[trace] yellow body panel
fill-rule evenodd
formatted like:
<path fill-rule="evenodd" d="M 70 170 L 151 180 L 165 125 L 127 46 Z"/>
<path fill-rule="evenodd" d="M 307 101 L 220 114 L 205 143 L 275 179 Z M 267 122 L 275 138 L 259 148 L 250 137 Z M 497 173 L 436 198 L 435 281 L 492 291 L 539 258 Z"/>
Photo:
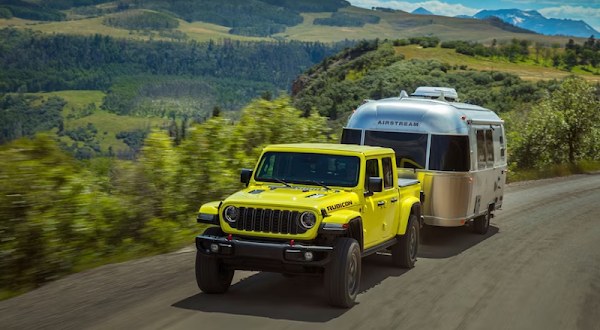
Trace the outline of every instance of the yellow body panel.
<path fill-rule="evenodd" d="M 363 226 L 364 247 L 368 248 L 382 243 L 406 231 L 406 226 L 412 205 L 419 202 L 420 185 L 416 184 L 408 187 L 398 187 L 397 182 L 398 173 L 396 168 L 394 151 L 392 149 L 357 145 L 329 144 L 287 144 L 267 146 L 262 153 L 271 151 L 305 153 L 317 153 L 360 157 L 360 174 L 357 187 L 340 187 L 330 186 L 331 190 L 315 185 L 295 184 L 290 188 L 278 183 L 255 181 L 254 176 L 249 180 L 248 187 L 233 194 L 222 201 L 207 203 L 201 207 L 200 213 L 219 214 L 219 223 L 224 233 L 255 237 L 303 240 L 309 241 L 317 237 L 319 228 L 322 223 L 346 224 L 353 219 L 361 217 Z M 247 208 L 296 211 L 301 212 L 313 212 L 317 218 L 317 225 L 303 233 L 286 234 L 249 230 L 239 230 L 233 227 L 223 218 L 223 211 L 230 205 Z M 367 159 L 377 159 L 381 170 L 381 161 L 383 157 L 392 159 L 393 179 L 393 186 L 370 196 L 365 194 L 364 183 L 366 179 L 365 164 Z M 258 162 L 253 173 L 257 172 Z"/>
<path fill-rule="evenodd" d="M 218 201 L 214 201 L 202 205 L 199 211 L 199 213 L 208 214 L 216 214 L 218 213 L 218 209 L 220 202 Z"/>

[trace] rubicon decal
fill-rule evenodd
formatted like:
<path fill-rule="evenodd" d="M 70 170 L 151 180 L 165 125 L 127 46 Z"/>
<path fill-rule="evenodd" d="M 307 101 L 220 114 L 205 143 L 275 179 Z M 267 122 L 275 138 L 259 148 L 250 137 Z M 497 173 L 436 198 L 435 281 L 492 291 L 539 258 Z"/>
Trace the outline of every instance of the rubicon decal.
<path fill-rule="evenodd" d="M 327 210 L 330 211 L 331 211 L 346 207 L 350 206 L 354 203 L 351 201 L 347 201 L 345 202 L 344 202 L 329 206 L 327 206 Z"/>

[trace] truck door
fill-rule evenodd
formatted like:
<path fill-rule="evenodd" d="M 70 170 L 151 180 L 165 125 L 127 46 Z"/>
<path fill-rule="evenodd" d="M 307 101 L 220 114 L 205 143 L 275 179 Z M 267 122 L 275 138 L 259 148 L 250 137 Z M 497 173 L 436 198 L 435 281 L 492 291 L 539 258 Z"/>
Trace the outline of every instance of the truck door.
<path fill-rule="evenodd" d="M 385 157 L 381 159 L 382 166 L 384 187 L 382 192 L 385 203 L 383 210 L 384 210 L 385 214 L 383 226 L 383 238 L 388 239 L 392 237 L 397 229 L 394 225 L 398 223 L 397 217 L 399 216 L 398 210 L 399 198 L 398 192 L 399 192 L 396 182 L 397 178 L 393 173 L 392 157 Z"/>
<path fill-rule="evenodd" d="M 367 158 L 365 172 L 365 199 L 364 208 L 362 212 L 363 216 L 364 244 L 364 248 L 369 248 L 383 241 L 383 225 L 385 220 L 386 210 L 386 199 L 386 195 L 385 191 L 379 192 L 368 192 L 368 185 L 369 177 L 381 177 L 381 166 L 378 158 L 368 159 Z"/>

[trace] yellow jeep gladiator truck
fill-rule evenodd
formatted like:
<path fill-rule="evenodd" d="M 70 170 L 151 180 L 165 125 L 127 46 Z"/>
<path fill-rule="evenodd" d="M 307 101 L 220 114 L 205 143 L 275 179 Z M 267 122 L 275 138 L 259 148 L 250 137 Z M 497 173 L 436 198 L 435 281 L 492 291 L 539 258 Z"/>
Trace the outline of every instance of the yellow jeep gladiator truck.
<path fill-rule="evenodd" d="M 235 270 L 278 272 L 287 275 L 310 275 L 323 276 L 330 305 L 346 308 L 352 306 L 359 291 L 362 258 L 380 251 L 390 250 L 392 265 L 405 268 L 414 268 L 418 253 L 419 230 L 422 225 L 421 208 L 421 193 L 419 181 L 398 178 L 394 150 L 387 148 L 353 145 L 323 144 L 282 144 L 265 147 L 254 169 L 242 169 L 241 180 L 247 187 L 220 201 L 211 202 L 201 206 L 197 219 L 199 223 L 213 225 L 196 238 L 196 277 L 199 288 L 206 293 L 225 293 L 231 284 Z"/>

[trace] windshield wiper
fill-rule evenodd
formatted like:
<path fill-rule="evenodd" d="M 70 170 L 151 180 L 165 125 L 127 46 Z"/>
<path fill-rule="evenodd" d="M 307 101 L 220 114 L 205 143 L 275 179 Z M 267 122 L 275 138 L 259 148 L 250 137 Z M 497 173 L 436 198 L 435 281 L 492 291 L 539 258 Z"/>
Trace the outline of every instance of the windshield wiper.
<path fill-rule="evenodd" d="M 272 179 L 276 180 L 278 182 L 284 184 L 286 187 L 290 187 L 291 189 L 292 186 L 288 184 L 288 183 L 283 180 L 273 177 Z"/>
<path fill-rule="evenodd" d="M 323 187 L 327 189 L 327 190 L 331 190 L 332 189 L 328 187 L 328 186 L 321 182 L 313 181 L 315 180 L 303 180 L 300 182 L 311 183 L 312 183 Z"/>

